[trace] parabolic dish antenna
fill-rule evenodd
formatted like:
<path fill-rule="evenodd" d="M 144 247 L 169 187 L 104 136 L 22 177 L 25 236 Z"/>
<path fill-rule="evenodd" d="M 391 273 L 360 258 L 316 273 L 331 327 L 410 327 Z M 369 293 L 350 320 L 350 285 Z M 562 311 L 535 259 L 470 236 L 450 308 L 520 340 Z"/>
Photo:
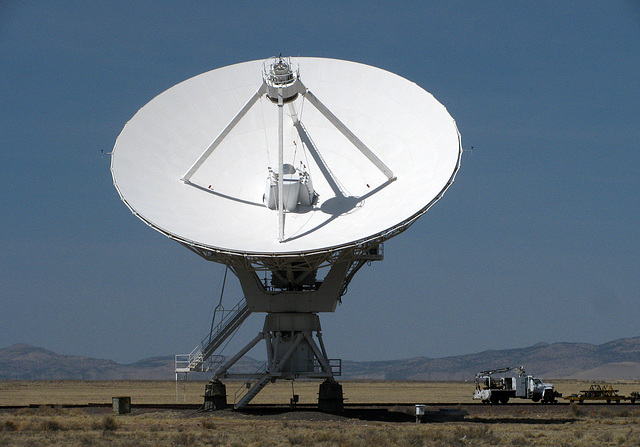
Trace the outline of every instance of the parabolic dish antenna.
<path fill-rule="evenodd" d="M 382 243 L 404 230 L 435 203 L 452 183 L 460 164 L 462 149 L 457 125 L 442 105 L 417 85 L 390 72 L 357 63 L 330 59 L 273 57 L 265 61 L 247 62 L 210 71 L 176 85 L 149 102 L 126 125 L 113 147 L 111 167 L 114 183 L 124 203 L 144 222 L 210 261 L 223 263 L 237 276 L 245 296 L 230 311 L 217 306 L 210 332 L 191 353 L 176 357 L 176 374 L 197 371 L 213 371 L 213 378 L 205 391 L 205 409 L 218 409 L 227 406 L 224 378 L 252 380 L 234 406 L 242 409 L 265 385 L 279 379 L 324 378 L 318 397 L 320 410 L 335 412 L 343 408 L 342 388 L 334 379 L 341 374 L 341 360 L 329 358 L 322 339 L 319 312 L 333 312 L 356 272 L 366 263 L 383 260 Z M 267 312 L 263 330 L 229 360 L 217 353 L 251 312 Z M 234 374 L 228 370 L 262 340 L 266 343 L 267 359 L 264 368 L 253 374 Z"/>
<path fill-rule="evenodd" d="M 185 244 L 216 252 L 243 255 L 289 256 L 329 251 L 375 239 L 382 241 L 403 230 L 440 198 L 453 180 L 460 163 L 461 143 L 456 124 L 443 105 L 418 85 L 388 71 L 353 62 L 319 58 L 282 59 L 291 70 L 278 79 L 277 58 L 236 64 L 198 75 L 165 91 L 139 110 L 120 133 L 112 154 L 112 174 L 118 193 L 134 214 L 158 231 Z M 281 214 L 277 208 L 280 143 L 284 166 L 283 201 L 293 196 L 287 188 L 293 179 L 299 195 L 307 194 L 307 198 L 285 206 Z M 280 137 L 278 108 L 285 114 Z M 282 107 L 275 107 L 279 87 L 282 94 Z"/>

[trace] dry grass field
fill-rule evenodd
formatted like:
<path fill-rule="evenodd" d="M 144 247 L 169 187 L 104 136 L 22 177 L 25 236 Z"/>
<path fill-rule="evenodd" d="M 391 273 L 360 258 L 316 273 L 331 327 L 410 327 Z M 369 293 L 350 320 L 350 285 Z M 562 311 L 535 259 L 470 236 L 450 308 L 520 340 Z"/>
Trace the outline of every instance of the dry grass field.
<path fill-rule="evenodd" d="M 200 413 L 193 410 L 165 410 L 149 408 L 135 408 L 136 404 L 176 403 L 176 386 L 174 382 L 70 382 L 60 381 L 40 382 L 0 381 L 0 423 L 0 446 L 42 446 L 59 445 L 82 446 L 337 446 L 476 446 L 499 445 L 540 446 L 640 445 L 640 404 L 584 405 L 470 405 L 474 384 L 450 382 L 343 382 L 345 397 L 349 403 L 424 403 L 437 410 L 438 403 L 455 402 L 468 413 L 464 421 L 429 422 L 416 425 L 410 418 L 402 422 L 390 422 L 373 414 L 328 415 L 312 411 L 233 412 Z M 258 397 L 255 403 L 288 403 L 292 393 L 290 381 L 269 385 Z M 134 407 L 131 414 L 115 416 L 107 406 L 68 408 L 62 405 L 97 403 L 109 404 L 113 396 L 130 396 Z M 180 403 L 201 404 L 204 382 L 179 383 L 178 398 Z M 316 403 L 318 382 L 294 382 L 294 389 L 301 403 Z M 566 396 L 589 386 L 587 382 L 564 381 L 555 384 Z M 640 389 L 639 383 L 613 383 L 622 395 Z M 239 383 L 227 385 L 228 395 L 232 396 Z"/>

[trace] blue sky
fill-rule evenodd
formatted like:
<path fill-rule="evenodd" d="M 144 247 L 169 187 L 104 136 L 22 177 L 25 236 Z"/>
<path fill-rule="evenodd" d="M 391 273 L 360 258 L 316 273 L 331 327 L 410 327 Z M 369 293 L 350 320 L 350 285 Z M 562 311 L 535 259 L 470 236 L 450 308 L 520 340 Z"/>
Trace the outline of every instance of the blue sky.
<path fill-rule="evenodd" d="M 336 313 L 320 315 L 329 356 L 355 360 L 385 360 L 418 356 L 437 357 L 559 341 L 600 343 L 622 337 L 640 336 L 640 1 L 474 1 L 394 2 L 293 2 L 279 11 L 272 2 L 137 2 L 29 1 L 0 3 L 0 198 L 3 211 L 0 221 L 0 348 L 22 342 L 62 352 L 131 362 L 145 357 L 189 352 L 205 334 L 220 293 L 223 267 L 205 261 L 132 217 L 112 186 L 108 155 L 125 123 L 149 100 L 182 80 L 219 67 L 278 54 L 346 59 L 380 67 L 414 81 L 441 101 L 456 120 L 466 149 L 458 177 L 443 199 L 405 233 L 385 243 L 385 259 L 359 271 Z M 262 314 L 250 317 L 229 347 L 233 351 L 262 328 Z M 224 295 L 230 307 L 241 297 L 239 286 L 232 280 Z"/>

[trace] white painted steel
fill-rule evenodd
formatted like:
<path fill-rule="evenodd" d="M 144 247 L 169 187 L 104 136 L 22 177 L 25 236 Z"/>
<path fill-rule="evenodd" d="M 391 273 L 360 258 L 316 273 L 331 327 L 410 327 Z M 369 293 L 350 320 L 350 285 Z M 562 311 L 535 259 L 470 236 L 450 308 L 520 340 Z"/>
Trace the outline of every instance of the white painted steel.
<path fill-rule="evenodd" d="M 284 242 L 284 227 L 285 223 L 284 218 L 284 179 L 285 175 L 284 168 L 284 162 L 283 135 L 284 131 L 283 104 L 282 88 L 277 88 L 278 100 L 278 174 L 278 209 L 279 231 L 278 242 Z"/>
<path fill-rule="evenodd" d="M 368 147 L 341 122 L 336 116 L 332 114 L 330 110 L 323 105 L 311 91 L 306 89 L 305 96 L 332 124 L 359 150 L 390 180 L 395 179 L 392 172 L 374 153 L 370 151 Z M 294 118 L 294 124 L 296 121 L 295 116 Z"/>
<path fill-rule="evenodd" d="M 115 185 L 122 199 L 138 217 L 157 230 L 183 243 L 228 254 L 274 256 L 329 251 L 371 239 L 385 240 L 410 224 L 440 197 L 452 182 L 459 166 L 461 151 L 460 137 L 455 122 L 441 104 L 416 84 L 387 71 L 354 62 L 316 58 L 298 58 L 300 77 L 304 84 L 398 179 L 392 182 L 333 124 L 301 94 L 292 104 L 296 112 L 292 118 L 289 108 L 285 111 L 283 149 L 285 162 L 298 167 L 300 160 L 306 165 L 318 197 L 316 204 L 287 213 L 283 243 L 279 242 L 278 212 L 265 207 L 263 200 L 268 169 L 278 163 L 278 106 L 263 95 L 247 109 L 256 93 L 264 90 L 262 77 L 263 61 L 247 62 L 210 71 L 180 83 L 155 98 L 135 114 L 118 137 L 112 155 L 112 173 Z M 307 150 L 309 145 L 315 146 L 316 154 Z M 236 122 L 232 121 L 242 110 L 242 117 Z"/>

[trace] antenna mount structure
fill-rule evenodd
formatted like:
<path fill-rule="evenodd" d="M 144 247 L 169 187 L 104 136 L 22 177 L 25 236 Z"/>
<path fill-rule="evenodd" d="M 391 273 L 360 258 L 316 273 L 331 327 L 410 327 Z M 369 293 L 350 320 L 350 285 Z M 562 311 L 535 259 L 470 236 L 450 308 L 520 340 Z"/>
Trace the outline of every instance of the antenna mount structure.
<path fill-rule="evenodd" d="M 227 406 L 224 379 L 236 378 L 250 381 L 233 404 L 242 409 L 270 381 L 301 378 L 322 379 L 318 404 L 322 411 L 342 411 L 342 389 L 335 378 L 341 374 L 341 361 L 327 356 L 318 313 L 333 312 L 352 278 L 363 265 L 383 259 L 383 243 L 407 229 L 437 201 L 451 185 L 460 166 L 462 147 L 457 126 L 444 107 L 416 84 L 386 71 L 353 62 L 316 58 L 293 59 L 279 56 L 262 61 L 251 61 L 207 72 L 174 86 L 147 104 L 125 126 L 114 147 L 111 167 L 114 184 L 125 204 L 144 222 L 205 259 L 226 265 L 238 278 L 245 297 L 176 368 L 176 372 L 211 370 L 213 377 L 205 392 L 205 406 L 212 410 Z M 215 354 L 225 341 L 253 312 L 266 313 L 263 329 L 235 355 L 224 359 Z M 234 374 L 230 368 L 260 342 L 266 346 L 267 360 L 262 370 L 253 374 Z M 221 359 L 212 365 L 206 363 L 211 358 Z"/>

